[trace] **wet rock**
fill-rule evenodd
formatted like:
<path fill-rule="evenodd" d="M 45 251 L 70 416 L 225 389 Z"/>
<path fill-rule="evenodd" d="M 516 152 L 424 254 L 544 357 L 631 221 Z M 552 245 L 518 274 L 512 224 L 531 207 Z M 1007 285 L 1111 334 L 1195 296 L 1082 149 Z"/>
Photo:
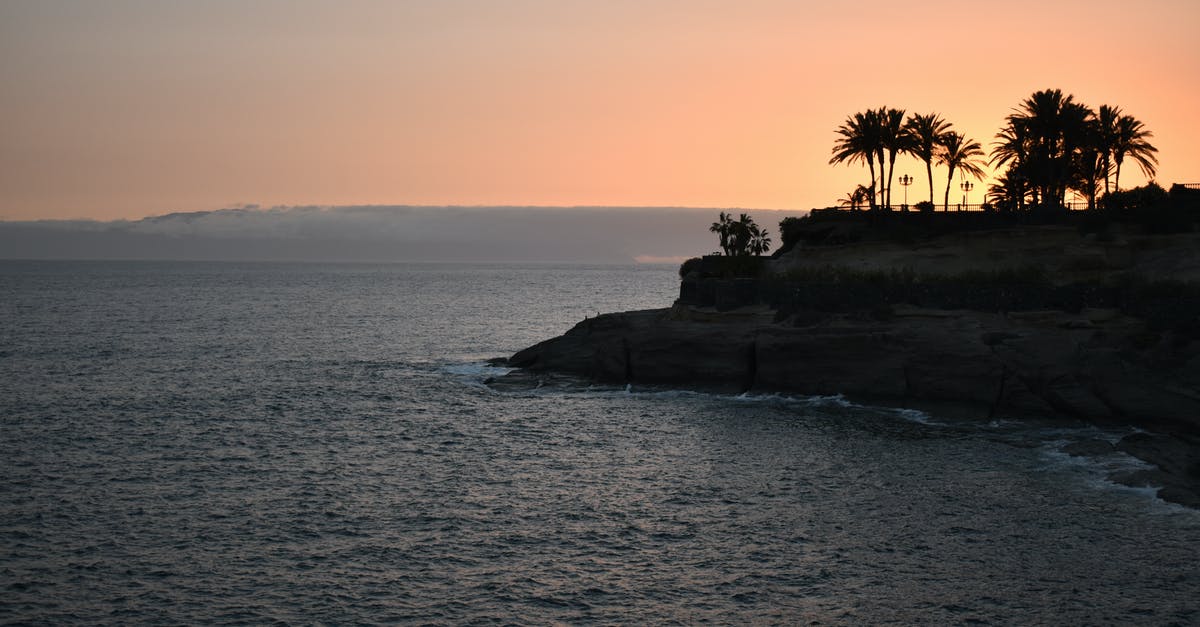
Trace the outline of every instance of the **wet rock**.
<path fill-rule="evenodd" d="M 1125 436 L 1115 448 L 1156 466 L 1155 470 L 1140 472 L 1113 478 L 1117 481 L 1126 485 L 1159 487 L 1158 496 L 1162 499 L 1200 509 L 1200 436 L 1192 434 L 1167 434 L 1142 432 Z"/>
<path fill-rule="evenodd" d="M 1066 445 L 1060 448 L 1062 452 L 1072 456 L 1081 457 L 1097 457 L 1112 453 L 1116 450 L 1112 443 L 1104 440 L 1096 439 L 1089 439 Z"/>

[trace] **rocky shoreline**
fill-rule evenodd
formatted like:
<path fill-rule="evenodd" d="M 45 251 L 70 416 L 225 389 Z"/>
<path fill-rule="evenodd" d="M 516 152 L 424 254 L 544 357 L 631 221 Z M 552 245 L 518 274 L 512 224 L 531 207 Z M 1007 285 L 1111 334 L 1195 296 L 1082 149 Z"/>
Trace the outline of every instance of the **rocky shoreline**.
<path fill-rule="evenodd" d="M 1194 356 L 1182 364 L 1170 337 L 1146 347 L 1142 322 L 1109 311 L 1089 310 L 1075 315 L 1053 311 L 1000 314 L 898 307 L 888 317 L 858 313 L 796 312 L 782 319 L 766 306 L 727 311 L 678 305 L 666 309 L 607 314 L 585 320 L 563 335 L 518 352 L 506 364 L 533 373 L 563 373 L 603 382 L 678 386 L 738 393 L 842 394 L 889 404 L 951 403 L 982 420 L 1057 415 L 1109 425 L 1130 425 L 1149 430 L 1120 442 L 1119 449 L 1157 465 L 1160 470 L 1118 478 L 1126 483 L 1162 486 L 1164 498 L 1200 508 L 1200 364 Z"/>
<path fill-rule="evenodd" d="M 1129 473 L 1113 479 L 1131 485 L 1154 485 L 1164 499 L 1200 509 L 1200 342 L 1194 340 L 1195 315 L 1189 311 L 1164 328 L 1127 299 L 1120 307 L 1098 307 L 1080 303 L 1061 309 L 1006 311 L 1007 307 L 948 308 L 944 298 L 936 307 L 914 302 L 912 284 L 898 292 L 886 285 L 877 289 L 884 301 L 834 303 L 793 299 L 786 304 L 763 303 L 754 290 L 734 281 L 685 275 L 681 298 L 669 309 L 624 312 L 590 318 L 563 335 L 517 352 L 505 362 L 517 370 L 508 383 L 528 375 L 567 374 L 595 381 L 710 389 L 731 393 L 841 394 L 892 405 L 952 404 L 978 419 L 1041 417 L 1065 417 L 1103 425 L 1126 425 L 1140 430 L 1115 444 L 1104 442 L 1063 451 L 1074 455 L 1101 455 L 1120 450 L 1157 466 L 1157 470 Z M 1112 258 L 1127 269 L 1150 258 L 1160 268 L 1173 257 L 1191 269 L 1196 262 L 1196 240 L 1187 238 L 1175 254 L 1159 245 L 1121 246 L 1109 242 L 1091 249 L 1074 241 L 1067 249 L 1073 257 L 1092 256 L 1086 273 L 1103 276 Z M 877 245 L 868 250 L 861 246 L 799 251 L 771 261 L 776 276 L 821 258 L 822 267 L 870 263 L 872 259 L 904 264 L 904 246 L 883 250 Z M 971 251 L 985 250 L 984 261 L 995 257 L 995 246 L 980 245 L 978 233 L 969 245 L 911 246 L 907 267 L 952 254 L 960 271 L 983 267 Z M 1076 233 L 1047 233 L 1040 228 L 1036 238 L 1041 256 L 1053 255 L 1054 237 L 1079 239 Z M 697 281 L 715 282 L 719 304 L 696 305 Z M 721 285 L 733 286 L 734 298 L 720 298 Z M 1070 284 L 1077 293 L 1081 274 L 1075 270 Z M 1176 311 L 1179 307 L 1155 304 L 1151 309 Z M 1012 232 L 991 236 L 1013 242 Z"/>

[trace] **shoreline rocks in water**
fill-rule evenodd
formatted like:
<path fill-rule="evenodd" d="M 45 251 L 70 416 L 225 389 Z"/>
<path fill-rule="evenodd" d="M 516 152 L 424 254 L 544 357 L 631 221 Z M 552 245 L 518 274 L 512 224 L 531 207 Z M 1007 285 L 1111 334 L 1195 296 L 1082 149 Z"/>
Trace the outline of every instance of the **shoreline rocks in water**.
<path fill-rule="evenodd" d="M 1141 321 L 1109 312 L 1031 312 L 1005 314 L 898 307 L 885 319 L 867 314 L 799 312 L 778 320 L 775 311 L 760 306 L 725 312 L 676 304 L 674 308 L 607 314 L 585 320 L 563 335 L 515 353 L 506 364 L 519 370 L 494 382 L 499 385 L 531 386 L 530 373 L 541 386 L 553 375 L 568 375 L 601 382 L 682 386 L 736 393 L 748 392 L 817 395 L 841 394 L 889 403 L 944 403 L 971 408 L 980 419 L 1017 418 L 1033 415 L 1060 415 L 1107 425 L 1124 424 L 1156 431 L 1128 437 L 1115 448 L 1157 465 L 1160 469 L 1115 478 L 1129 485 L 1158 485 L 1162 498 L 1200 508 L 1200 439 L 1191 434 L 1200 433 L 1200 360 L 1193 354 L 1180 355 L 1169 336 L 1150 343 Z M 1071 454 L 1099 454 L 1081 449 Z"/>

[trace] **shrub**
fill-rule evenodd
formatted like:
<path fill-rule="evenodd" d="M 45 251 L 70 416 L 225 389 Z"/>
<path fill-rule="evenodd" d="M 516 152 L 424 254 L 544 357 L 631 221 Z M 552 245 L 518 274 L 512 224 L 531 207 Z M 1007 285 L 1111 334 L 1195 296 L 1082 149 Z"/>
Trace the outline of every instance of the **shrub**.
<path fill-rule="evenodd" d="M 795 217 L 787 217 L 779 222 L 779 229 L 781 241 L 781 250 L 785 251 L 789 250 L 802 240 L 802 232 L 804 223 L 803 218 Z"/>
<path fill-rule="evenodd" d="M 693 272 L 700 272 L 702 267 L 702 259 L 698 257 L 695 257 L 688 259 L 682 263 L 679 269 L 679 274 L 681 279 L 686 277 Z"/>
<path fill-rule="evenodd" d="M 1163 188 L 1152 181 L 1144 186 L 1110 193 L 1104 196 L 1102 201 L 1105 208 L 1120 211 L 1140 209 L 1167 204 L 1169 196 Z"/>
<path fill-rule="evenodd" d="M 934 212 L 934 206 L 932 202 L 928 201 L 920 201 L 914 205 L 915 209 L 921 212 Z"/>

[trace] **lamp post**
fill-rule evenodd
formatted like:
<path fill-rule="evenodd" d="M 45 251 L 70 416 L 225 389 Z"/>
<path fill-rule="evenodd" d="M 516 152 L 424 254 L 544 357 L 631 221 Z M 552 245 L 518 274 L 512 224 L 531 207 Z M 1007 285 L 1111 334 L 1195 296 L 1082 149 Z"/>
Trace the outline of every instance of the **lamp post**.
<path fill-rule="evenodd" d="M 898 180 L 904 188 L 904 203 L 902 207 L 902 211 L 907 211 L 907 191 L 908 187 L 912 184 L 914 179 L 910 175 L 905 174 Z"/>
<path fill-rule="evenodd" d="M 974 187 L 973 183 L 964 179 L 960 182 L 960 187 L 964 192 L 962 204 L 965 210 L 967 204 L 968 194 Z"/>

